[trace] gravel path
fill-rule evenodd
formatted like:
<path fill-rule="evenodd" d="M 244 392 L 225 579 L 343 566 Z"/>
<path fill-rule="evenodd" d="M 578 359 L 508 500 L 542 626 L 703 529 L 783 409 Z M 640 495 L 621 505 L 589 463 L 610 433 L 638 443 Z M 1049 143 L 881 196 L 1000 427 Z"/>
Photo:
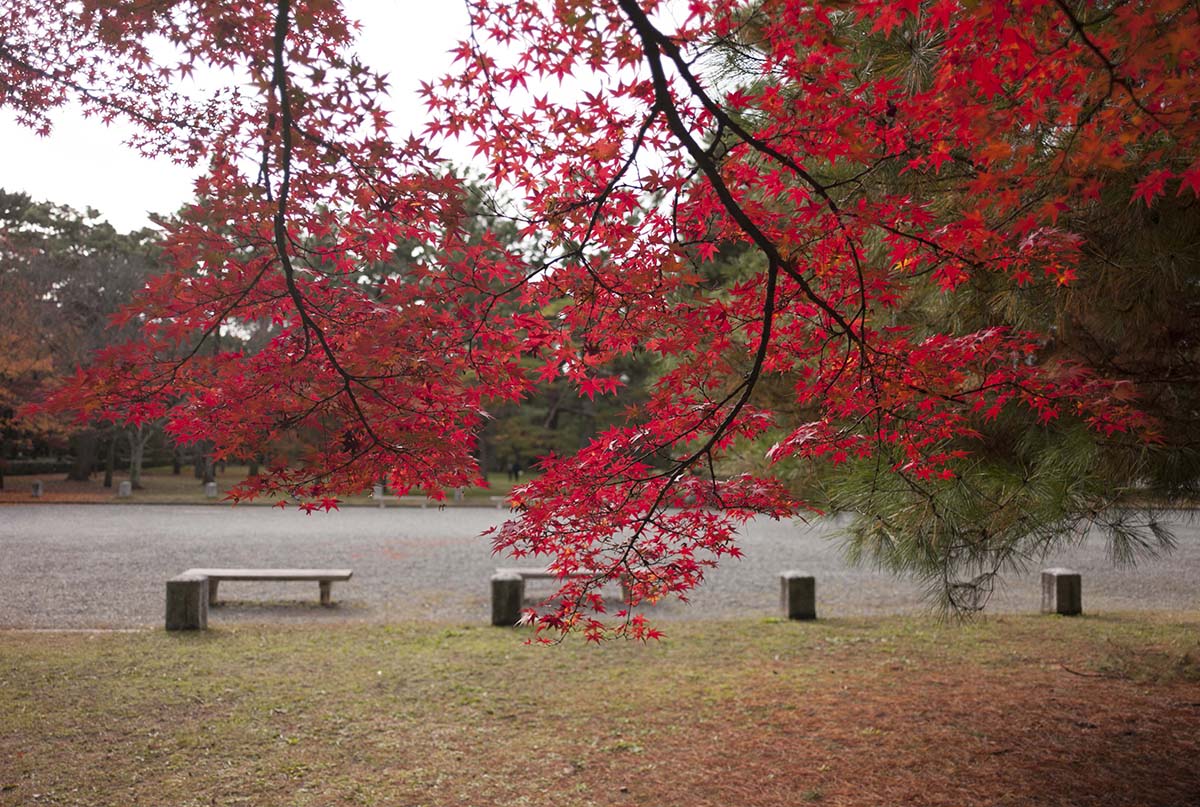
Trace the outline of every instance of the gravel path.
<path fill-rule="evenodd" d="M 350 508 L 333 514 L 306 516 L 265 508 L 68 505 L 0 506 L 0 628 L 125 628 L 162 625 L 165 580 L 193 566 L 308 567 L 353 567 L 354 580 L 333 586 L 335 609 L 319 608 L 315 584 L 222 583 L 222 597 L 232 600 L 209 615 L 214 625 L 248 621 L 377 621 L 410 619 L 469 624 L 488 622 L 488 576 L 501 564 L 480 532 L 506 515 L 491 509 Z M 842 561 L 829 520 L 808 525 L 760 520 L 750 524 L 743 537 L 744 560 L 727 563 L 711 574 L 690 605 L 674 602 L 655 605 L 653 615 L 663 620 L 776 614 L 779 571 L 801 568 L 818 576 L 818 612 L 823 616 L 911 613 L 928 608 L 917 585 L 871 569 L 849 567 Z M 1047 560 L 1026 573 L 1009 577 L 988 608 L 998 612 L 1035 612 L 1039 606 L 1038 568 L 1065 564 L 1082 572 L 1085 613 L 1124 610 L 1200 610 L 1200 525 L 1176 518 L 1179 546 L 1173 555 L 1128 569 L 1112 569 L 1099 538 Z M 530 594 L 550 593 L 552 582 L 529 583 Z"/>

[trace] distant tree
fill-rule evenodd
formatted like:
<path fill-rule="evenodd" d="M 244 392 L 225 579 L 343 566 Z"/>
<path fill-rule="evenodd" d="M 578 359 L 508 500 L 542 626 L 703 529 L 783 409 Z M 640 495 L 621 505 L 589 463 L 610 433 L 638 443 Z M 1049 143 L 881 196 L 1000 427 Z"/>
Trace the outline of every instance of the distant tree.
<path fill-rule="evenodd" d="M 56 425 L 53 418 L 43 415 L 33 418 L 17 419 L 17 410 L 34 398 L 53 371 L 53 360 L 40 334 L 41 319 L 36 309 L 36 297 L 20 278 L 0 271 L 0 298 L 3 302 L 4 317 L 0 317 L 0 490 L 4 485 L 5 460 L 11 455 L 15 442 L 53 434 Z"/>
<path fill-rule="evenodd" d="M 122 235 L 91 210 L 82 214 L 66 206 L 32 201 L 27 194 L 0 192 L 0 291 L 10 316 L 0 328 L 0 338 L 24 340 L 24 345 L 14 344 L 6 362 L 36 360 L 19 391 L 10 386 L 12 411 L 36 399 L 50 380 L 63 378 L 88 361 L 96 349 L 133 337 L 137 326 L 113 327 L 110 318 L 129 302 L 157 267 L 157 234 L 149 230 Z M 100 433 L 92 427 L 49 418 L 44 412 L 21 419 L 21 428 L 45 431 L 53 427 L 60 435 L 69 435 L 76 462 L 70 478 L 88 479 L 99 456 Z"/>

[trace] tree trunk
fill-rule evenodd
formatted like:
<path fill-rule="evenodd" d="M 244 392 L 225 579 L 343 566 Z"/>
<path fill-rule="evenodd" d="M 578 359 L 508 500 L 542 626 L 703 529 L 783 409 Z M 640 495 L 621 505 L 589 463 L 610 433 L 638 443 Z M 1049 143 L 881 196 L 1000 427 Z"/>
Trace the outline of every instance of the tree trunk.
<path fill-rule="evenodd" d="M 486 479 L 490 466 L 490 451 L 485 427 L 478 432 L 477 437 L 477 452 L 478 464 L 481 475 Z"/>
<path fill-rule="evenodd" d="M 259 474 L 260 466 L 260 458 L 256 455 L 250 459 L 248 469 L 248 477 L 253 477 Z"/>
<path fill-rule="evenodd" d="M 176 476 L 181 475 L 182 464 L 179 447 L 175 446 L 172 453 L 172 474 Z"/>
<path fill-rule="evenodd" d="M 581 402 L 581 409 L 582 423 L 580 431 L 579 448 L 581 449 L 586 446 L 596 433 L 596 414 L 594 400 L 585 397 Z"/>
<path fill-rule="evenodd" d="M 70 439 L 70 446 L 74 456 L 74 463 L 66 478 L 71 481 L 86 481 L 90 479 L 98 459 L 99 446 L 97 433 L 90 429 L 73 435 Z"/>
<path fill-rule="evenodd" d="M 547 390 L 548 406 L 548 412 L 543 424 L 544 428 L 554 431 L 557 431 L 559 424 L 559 416 L 562 400 L 561 384 L 556 382 Z"/>
<path fill-rule="evenodd" d="M 145 447 L 152 433 L 151 429 L 147 428 L 145 424 L 139 424 L 127 432 L 131 451 L 130 460 L 130 477 L 131 487 L 136 490 L 142 490 L 141 477 Z"/>
<path fill-rule="evenodd" d="M 113 484 L 113 478 L 115 469 L 117 436 L 115 428 L 109 434 L 103 487 L 107 488 L 111 488 Z"/>

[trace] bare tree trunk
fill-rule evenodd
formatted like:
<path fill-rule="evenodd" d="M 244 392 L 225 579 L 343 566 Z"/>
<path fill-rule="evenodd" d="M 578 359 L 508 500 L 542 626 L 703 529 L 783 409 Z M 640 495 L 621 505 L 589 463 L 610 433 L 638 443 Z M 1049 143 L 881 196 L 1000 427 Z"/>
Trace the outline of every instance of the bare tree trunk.
<path fill-rule="evenodd" d="M 479 431 L 477 435 L 477 456 L 480 473 L 486 480 L 490 465 L 490 447 L 485 428 Z"/>
<path fill-rule="evenodd" d="M 90 479 L 98 458 L 98 436 L 94 430 L 88 430 L 71 435 L 70 444 L 74 457 L 74 463 L 67 476 L 68 481 L 86 481 Z"/>
<path fill-rule="evenodd" d="M 559 415 L 563 398 L 561 384 L 556 382 L 547 390 L 548 404 L 548 411 L 543 424 L 544 428 L 557 431 L 559 424 Z"/>
<path fill-rule="evenodd" d="M 175 446 L 172 452 L 172 474 L 177 476 L 181 474 L 182 464 L 179 446 Z"/>
<path fill-rule="evenodd" d="M 130 460 L 130 477 L 131 487 L 136 490 L 142 490 L 141 477 L 145 447 L 152 433 L 152 429 L 147 428 L 146 424 L 140 424 L 127 431 L 131 451 Z"/>
<path fill-rule="evenodd" d="M 215 482 L 214 464 L 211 454 L 211 445 L 205 441 L 194 444 L 193 451 L 193 468 L 195 477 L 204 483 Z"/>
<path fill-rule="evenodd" d="M 115 469 L 117 434 L 115 427 L 110 432 L 108 439 L 106 462 L 103 486 L 106 488 L 111 488 L 113 484 L 113 478 Z"/>
<path fill-rule="evenodd" d="M 581 401 L 581 407 L 582 425 L 580 431 L 580 437 L 579 448 L 581 449 L 586 446 L 596 433 L 596 415 L 594 402 L 591 398 L 586 398 Z"/>

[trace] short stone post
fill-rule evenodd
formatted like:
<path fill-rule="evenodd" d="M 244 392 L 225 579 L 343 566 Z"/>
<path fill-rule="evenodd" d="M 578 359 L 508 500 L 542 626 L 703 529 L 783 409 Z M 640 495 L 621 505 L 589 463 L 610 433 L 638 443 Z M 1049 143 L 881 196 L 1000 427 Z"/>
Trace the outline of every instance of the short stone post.
<path fill-rule="evenodd" d="M 1078 615 L 1082 614 L 1081 599 L 1081 574 L 1066 568 L 1049 568 L 1041 572 L 1042 595 L 1041 602 L 1041 612 L 1065 615 Z"/>
<path fill-rule="evenodd" d="M 781 609 L 784 617 L 790 620 L 816 620 L 815 595 L 815 577 L 800 571 L 788 571 L 780 574 L 781 588 Z"/>
<path fill-rule="evenodd" d="M 118 498 L 129 498 L 132 494 L 132 486 L 130 481 L 126 480 L 127 481 L 121 481 L 118 486 L 118 490 L 117 494 Z"/>
<path fill-rule="evenodd" d="M 518 624 L 521 619 L 521 609 L 524 598 L 524 579 L 520 574 L 500 572 L 491 576 L 492 624 L 496 626 L 510 626 Z"/>
<path fill-rule="evenodd" d="M 208 576 L 193 574 L 181 574 L 167 581 L 166 586 L 166 630 L 207 630 L 208 600 Z"/>
<path fill-rule="evenodd" d="M 33 480 L 32 485 L 31 494 L 33 498 L 40 498 L 43 496 L 44 488 L 43 480 Z"/>
<path fill-rule="evenodd" d="M 207 482 L 204 487 L 206 498 L 215 499 L 218 494 L 217 482 Z"/>
<path fill-rule="evenodd" d="M 372 497 L 378 504 L 382 508 L 386 506 L 384 499 L 384 485 L 374 485 L 372 489 Z"/>

